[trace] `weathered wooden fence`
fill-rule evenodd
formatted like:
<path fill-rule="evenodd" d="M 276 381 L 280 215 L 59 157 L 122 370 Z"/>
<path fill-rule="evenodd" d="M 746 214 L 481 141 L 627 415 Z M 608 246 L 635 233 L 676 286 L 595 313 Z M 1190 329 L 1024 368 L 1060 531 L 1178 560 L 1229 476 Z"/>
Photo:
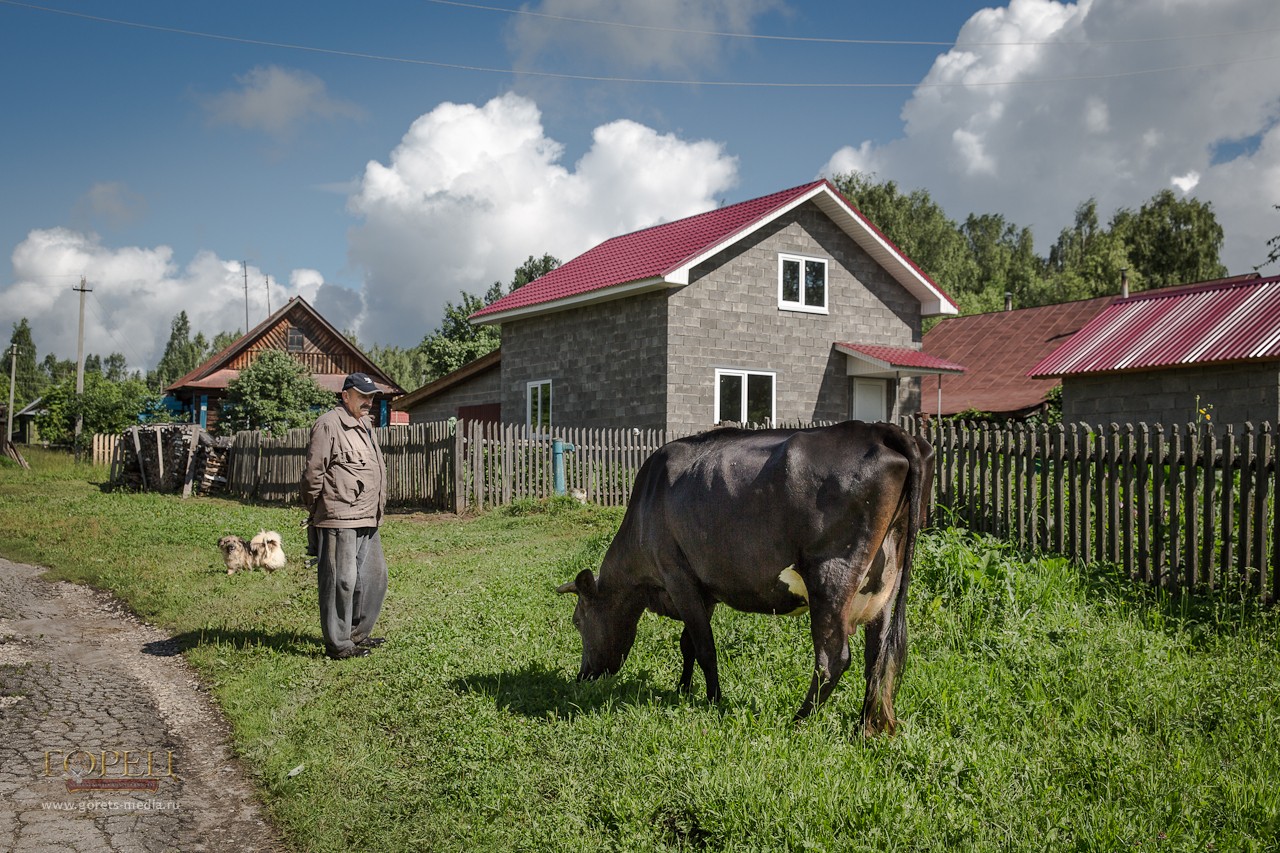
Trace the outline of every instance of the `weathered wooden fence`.
<path fill-rule="evenodd" d="M 1086 562 L 1109 561 L 1121 566 L 1131 577 L 1167 587 L 1244 589 L 1274 603 L 1280 590 L 1280 519 L 1275 510 L 1278 476 L 1276 437 L 1271 425 L 1227 427 L 1224 434 L 1194 423 L 1175 427 L 1133 425 L 1086 428 L 1079 425 L 991 425 L 935 421 L 926 426 L 912 426 L 936 447 L 935 505 L 970 529 L 1004 538 L 1024 548 L 1056 553 Z"/>
<path fill-rule="evenodd" d="M 387 464 L 388 502 L 398 504 L 413 504 L 429 510 L 454 510 L 454 477 L 452 460 L 454 440 L 449 422 L 382 427 L 375 430 Z M 304 464 L 309 429 L 295 429 L 278 438 L 257 432 L 240 432 L 235 435 L 228 475 L 228 490 L 238 497 L 290 503 L 299 500 L 298 486 Z"/>

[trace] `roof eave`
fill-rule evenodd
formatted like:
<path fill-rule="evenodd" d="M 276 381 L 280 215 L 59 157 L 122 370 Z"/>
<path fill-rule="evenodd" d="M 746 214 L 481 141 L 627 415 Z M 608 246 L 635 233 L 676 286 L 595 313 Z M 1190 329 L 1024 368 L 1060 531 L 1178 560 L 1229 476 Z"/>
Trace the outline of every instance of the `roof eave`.
<path fill-rule="evenodd" d="M 606 287 L 559 299 L 478 316 L 474 314 L 468 319 L 471 323 L 479 325 L 496 325 L 507 321 L 527 319 L 572 308 L 611 301 L 617 299 L 679 286 L 684 283 L 667 277 L 655 277 Z"/>

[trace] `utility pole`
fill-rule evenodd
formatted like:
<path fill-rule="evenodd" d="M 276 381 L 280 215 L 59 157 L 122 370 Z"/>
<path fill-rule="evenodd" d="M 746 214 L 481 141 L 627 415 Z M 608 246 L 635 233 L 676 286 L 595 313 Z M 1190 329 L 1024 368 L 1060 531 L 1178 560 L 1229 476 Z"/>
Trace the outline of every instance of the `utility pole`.
<path fill-rule="evenodd" d="M 15 400 L 16 364 L 16 359 L 20 350 L 15 342 L 11 348 L 11 366 L 8 398 L 7 419 L 6 442 L 12 445 L 13 423 L 13 412 Z"/>
<path fill-rule="evenodd" d="M 270 290 L 269 275 L 265 275 L 264 278 L 266 293 L 268 315 L 269 317 L 271 313 Z"/>
<path fill-rule="evenodd" d="M 250 329 L 249 322 L 249 301 L 248 290 L 247 267 L 246 262 L 242 260 L 242 271 L 244 282 L 245 304 L 245 314 L 246 318 L 245 331 L 246 335 Z"/>
<path fill-rule="evenodd" d="M 84 355 L 84 326 L 85 300 L 86 294 L 92 291 L 86 287 L 85 277 L 81 276 L 80 286 L 72 289 L 80 293 L 79 306 L 79 325 L 77 347 L 77 369 L 76 380 L 77 412 L 74 433 L 75 459 L 79 463 L 81 456 L 81 447 L 80 438 L 83 426 Z"/>

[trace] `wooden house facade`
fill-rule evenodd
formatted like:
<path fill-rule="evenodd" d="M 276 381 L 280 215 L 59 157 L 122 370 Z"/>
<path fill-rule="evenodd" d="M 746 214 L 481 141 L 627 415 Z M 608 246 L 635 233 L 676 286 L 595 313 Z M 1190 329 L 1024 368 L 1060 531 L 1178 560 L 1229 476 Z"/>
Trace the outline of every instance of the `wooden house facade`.
<path fill-rule="evenodd" d="M 165 389 L 192 421 L 215 433 L 229 384 L 265 352 L 273 350 L 285 352 L 303 365 L 322 388 L 339 395 L 345 377 L 352 372 L 365 372 L 379 386 L 372 415 L 376 427 L 390 424 L 390 402 L 405 391 L 301 297 L 294 297 L 283 307 L 240 338 Z"/>

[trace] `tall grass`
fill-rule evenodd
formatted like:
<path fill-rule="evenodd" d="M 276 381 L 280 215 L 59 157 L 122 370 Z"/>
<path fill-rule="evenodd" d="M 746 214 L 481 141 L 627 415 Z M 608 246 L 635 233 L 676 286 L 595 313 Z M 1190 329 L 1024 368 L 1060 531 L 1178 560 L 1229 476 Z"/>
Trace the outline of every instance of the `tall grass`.
<path fill-rule="evenodd" d="M 213 688 L 274 817 L 298 850 L 1199 850 L 1269 850 L 1280 835 L 1280 629 L 1275 611 L 1259 612 L 1246 601 L 1174 598 L 1122 583 L 1105 567 L 1083 571 L 1059 558 L 1025 559 L 996 541 L 949 529 L 924 535 L 911 596 L 909 659 L 896 705 L 904 726 L 898 736 L 864 741 L 859 735 L 860 667 L 855 667 L 821 710 L 801 727 L 791 724 L 813 664 L 807 617 L 760 617 L 718 609 L 714 620 L 725 700 L 718 706 L 677 693 L 679 624 L 647 614 L 623 673 L 594 683 L 574 682 L 581 645 L 569 619 L 573 603 L 552 590 L 582 567 L 596 567 L 622 514 L 560 502 L 528 503 L 475 518 L 393 515 L 382 530 L 393 577 L 380 630 L 390 641 L 370 658 L 334 663 L 320 652 L 313 577 L 296 558 L 303 548 L 299 510 L 210 499 L 103 493 L 100 474 L 34 457 L 32 472 L 0 468 L 0 554 L 50 567 L 54 575 L 115 589 L 136 611 L 176 633 L 179 647 Z M 286 571 L 225 576 L 214 543 L 226 532 L 248 535 L 262 527 L 279 529 L 294 560 Z"/>

